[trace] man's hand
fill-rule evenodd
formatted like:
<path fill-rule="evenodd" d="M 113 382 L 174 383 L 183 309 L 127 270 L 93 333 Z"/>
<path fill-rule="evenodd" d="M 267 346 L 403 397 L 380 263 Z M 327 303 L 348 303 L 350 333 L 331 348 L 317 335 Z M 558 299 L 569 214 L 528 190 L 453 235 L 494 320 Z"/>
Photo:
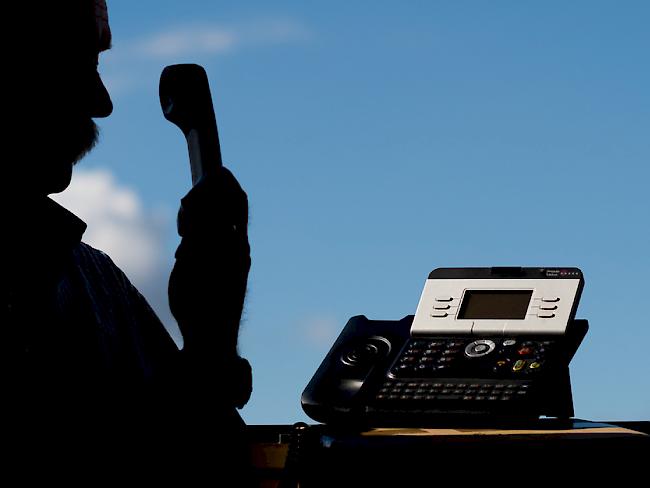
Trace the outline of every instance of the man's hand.
<path fill-rule="evenodd" d="M 247 233 L 248 215 L 247 196 L 231 172 L 225 168 L 221 168 L 197 183 L 182 200 L 178 216 L 178 230 L 182 240 L 175 254 L 176 261 L 169 280 L 169 299 L 171 311 L 177 321 L 184 339 L 184 352 L 199 361 L 236 356 L 237 339 L 250 265 L 250 250 Z"/>

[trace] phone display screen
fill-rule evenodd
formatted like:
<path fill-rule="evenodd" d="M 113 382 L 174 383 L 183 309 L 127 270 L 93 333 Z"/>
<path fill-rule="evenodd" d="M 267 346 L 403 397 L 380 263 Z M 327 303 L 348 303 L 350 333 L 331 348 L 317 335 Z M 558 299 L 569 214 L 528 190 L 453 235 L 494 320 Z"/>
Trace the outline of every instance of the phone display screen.
<path fill-rule="evenodd" d="M 463 297 L 457 319 L 505 319 L 520 320 L 525 319 L 528 307 L 534 290 L 466 290 Z"/>

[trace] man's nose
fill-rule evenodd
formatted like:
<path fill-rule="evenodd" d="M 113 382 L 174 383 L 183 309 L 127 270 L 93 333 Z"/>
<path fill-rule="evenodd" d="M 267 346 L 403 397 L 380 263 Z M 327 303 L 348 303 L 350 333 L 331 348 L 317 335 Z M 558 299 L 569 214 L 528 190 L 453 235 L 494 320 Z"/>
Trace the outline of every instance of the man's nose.
<path fill-rule="evenodd" d="M 107 117 L 113 112 L 113 105 L 109 94 L 98 72 L 96 75 L 95 88 L 93 94 L 91 117 L 94 118 L 102 118 Z"/>

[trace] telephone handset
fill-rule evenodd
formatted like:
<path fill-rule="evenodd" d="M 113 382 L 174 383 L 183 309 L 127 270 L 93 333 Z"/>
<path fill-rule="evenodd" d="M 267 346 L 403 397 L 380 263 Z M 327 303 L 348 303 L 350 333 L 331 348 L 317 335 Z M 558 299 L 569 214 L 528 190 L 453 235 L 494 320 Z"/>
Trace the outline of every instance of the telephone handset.
<path fill-rule="evenodd" d="M 185 136 L 188 148 L 193 187 L 204 177 L 223 166 L 222 161 L 218 131 L 208 79 L 204 68 L 196 64 L 177 64 L 165 67 L 161 73 L 159 85 L 159 97 L 163 114 L 166 119 L 179 127 Z M 236 355 L 222 360 L 221 368 L 229 372 L 228 378 L 224 380 L 224 398 L 240 410 L 249 401 L 252 391 L 252 372 L 250 364 L 245 358 Z M 183 235 L 180 221 L 182 206 L 179 212 L 179 234 Z"/>
<path fill-rule="evenodd" d="M 161 74 L 159 86 L 159 95 L 162 110 L 165 118 L 179 127 L 187 139 L 193 186 L 197 183 L 202 177 L 222 165 L 220 146 L 218 132 L 207 74 L 201 66 L 194 64 L 178 64 L 165 67 Z"/>
<path fill-rule="evenodd" d="M 302 394 L 301 402 L 304 411 L 313 419 L 323 423 L 371 426 L 409 425 L 420 426 L 448 421 L 463 422 L 527 421 L 543 416 L 565 418 L 574 416 L 568 365 L 588 330 L 588 321 L 574 318 L 584 281 L 578 268 L 440 268 L 430 273 L 415 315 L 409 315 L 398 321 L 370 320 L 364 316 L 355 316 L 350 319 Z"/>

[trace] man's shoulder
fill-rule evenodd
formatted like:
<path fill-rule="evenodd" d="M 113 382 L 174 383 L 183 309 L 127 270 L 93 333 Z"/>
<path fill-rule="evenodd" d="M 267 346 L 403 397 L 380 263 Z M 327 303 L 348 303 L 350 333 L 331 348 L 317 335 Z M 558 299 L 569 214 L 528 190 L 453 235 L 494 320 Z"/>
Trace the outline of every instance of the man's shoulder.
<path fill-rule="evenodd" d="M 137 322 L 150 324 L 163 325 L 145 298 L 131 282 L 125 274 L 106 253 L 81 241 L 73 250 L 73 265 L 76 269 L 74 272 L 80 281 L 81 289 L 90 300 L 96 313 L 105 319 L 106 323 L 124 324 Z"/>
<path fill-rule="evenodd" d="M 77 246 L 74 247 L 73 254 L 75 259 L 80 261 L 97 262 L 107 266 L 118 267 L 113 261 L 108 254 L 103 251 L 93 247 L 85 242 L 79 242 Z"/>
<path fill-rule="evenodd" d="M 124 293 L 133 294 L 139 294 L 125 274 L 113 260 L 103 251 L 95 248 L 88 244 L 80 241 L 72 250 L 72 255 L 74 266 L 86 282 L 91 284 L 94 289 L 99 282 L 106 291 L 113 291 L 120 290 Z"/>

